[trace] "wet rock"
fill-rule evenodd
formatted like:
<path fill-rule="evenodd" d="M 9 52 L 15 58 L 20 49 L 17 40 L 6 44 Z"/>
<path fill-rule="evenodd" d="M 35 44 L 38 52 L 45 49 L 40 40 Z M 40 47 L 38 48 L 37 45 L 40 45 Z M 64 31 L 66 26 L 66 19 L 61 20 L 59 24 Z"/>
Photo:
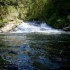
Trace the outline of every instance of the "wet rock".
<path fill-rule="evenodd" d="M 3 32 L 0 28 L 0 33 L 4 33 Z"/>
<path fill-rule="evenodd" d="M 15 51 L 11 51 L 13 50 L 9 51 L 9 53 L 15 54 L 19 54 Z"/>
<path fill-rule="evenodd" d="M 16 65 L 10 64 L 12 65 L 8 65 L 6 69 L 9 70 L 18 70 L 18 66 Z"/>
<path fill-rule="evenodd" d="M 1 53 L 4 51 L 0 50 L 0 54 Z"/>
<path fill-rule="evenodd" d="M 64 27 L 63 30 L 68 31 L 70 31 L 70 26 L 66 27 Z"/>
<path fill-rule="evenodd" d="M 18 68 L 16 64 L 12 64 L 2 59 L 0 55 L 0 70 L 18 70 Z"/>
<path fill-rule="evenodd" d="M 38 68 L 36 70 L 40 69 L 41 70 L 48 70 L 48 68 L 47 68 L 40 63 L 41 62 L 34 61 L 32 65 L 34 66 L 32 67 Z M 49 70 L 50 70 L 50 69 L 49 68 Z"/>

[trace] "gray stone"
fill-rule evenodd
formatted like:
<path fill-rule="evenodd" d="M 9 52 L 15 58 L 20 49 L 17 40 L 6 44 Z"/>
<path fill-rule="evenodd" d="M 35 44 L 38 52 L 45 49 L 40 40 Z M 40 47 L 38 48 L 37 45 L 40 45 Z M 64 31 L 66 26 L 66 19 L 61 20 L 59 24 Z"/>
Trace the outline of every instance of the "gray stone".
<path fill-rule="evenodd" d="M 3 32 L 0 28 L 0 33 L 4 33 Z"/>
<path fill-rule="evenodd" d="M 66 27 L 64 27 L 63 30 L 68 31 L 70 31 L 70 26 Z"/>

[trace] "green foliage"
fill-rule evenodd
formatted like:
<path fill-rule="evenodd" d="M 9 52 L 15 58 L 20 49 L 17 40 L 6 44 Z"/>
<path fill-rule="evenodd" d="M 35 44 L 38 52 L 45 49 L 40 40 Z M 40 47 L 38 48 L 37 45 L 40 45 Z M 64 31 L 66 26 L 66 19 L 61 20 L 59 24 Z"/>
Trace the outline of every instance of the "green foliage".
<path fill-rule="evenodd" d="M 29 13 L 28 15 L 29 19 L 32 19 L 37 20 L 35 19 L 40 20 L 47 22 L 48 22 L 48 24 L 56 28 L 63 28 L 65 26 L 69 26 L 70 24 L 70 22 L 68 18 L 66 17 L 69 16 L 70 12 L 70 0 L 29 0 L 31 1 L 29 7 L 29 11 L 28 9 Z M 57 21 L 60 19 L 62 21 Z"/>
<path fill-rule="evenodd" d="M 17 1 L 21 1 L 19 0 L 0 0 L 0 27 L 4 26 L 5 24 L 6 23 L 10 21 L 11 20 L 16 20 L 18 17 L 21 12 L 22 14 L 23 12 L 23 11 L 20 6 L 21 4 Z M 19 14 L 19 10 L 20 12 Z M 24 8 L 23 7 L 23 9 L 24 9 Z M 24 16 L 24 15 L 23 14 L 23 16 Z"/>
<path fill-rule="evenodd" d="M 56 28 L 63 28 L 65 26 L 69 26 L 70 24 L 70 0 L 0 0 L 0 21 L 4 21 L 5 18 L 6 20 L 6 22 L 10 20 L 8 19 L 9 17 L 14 20 L 17 18 L 25 20 L 39 20 L 47 22 L 48 24 Z M 13 12 L 14 14 L 15 15 L 12 14 Z"/>

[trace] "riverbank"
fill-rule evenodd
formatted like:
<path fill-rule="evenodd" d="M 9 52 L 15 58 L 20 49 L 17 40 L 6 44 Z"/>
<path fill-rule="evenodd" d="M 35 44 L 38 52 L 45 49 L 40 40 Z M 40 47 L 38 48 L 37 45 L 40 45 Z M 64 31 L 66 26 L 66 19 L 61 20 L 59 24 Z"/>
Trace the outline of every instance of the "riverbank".
<path fill-rule="evenodd" d="M 12 21 L 7 23 L 7 25 L 3 26 L 5 27 L 0 28 L 0 33 L 4 33 L 8 32 L 12 29 L 19 25 L 23 22 L 23 20 L 20 20 L 16 21 Z"/>
<path fill-rule="evenodd" d="M 9 33 L 11 30 L 23 23 L 23 20 L 19 20 L 19 19 L 17 21 L 15 20 L 9 22 L 10 22 L 6 23 L 6 25 L 4 27 L 0 28 L 0 33 Z M 66 31 L 67 33 L 70 33 L 69 29 L 70 29 L 70 26 L 69 27 L 64 27 L 62 30 Z M 31 31 L 33 27 L 31 27 L 31 25 L 27 24 L 22 25 L 24 29 L 25 28 L 25 26 L 31 27 Z M 48 28 L 46 27 L 46 28 Z M 36 31 L 36 29 L 35 30 Z M 46 26 L 46 25 L 45 25 Z M 24 31 L 24 30 L 23 30 Z M 44 32 L 44 31 L 43 31 Z M 49 31 L 48 32 L 49 32 Z"/>

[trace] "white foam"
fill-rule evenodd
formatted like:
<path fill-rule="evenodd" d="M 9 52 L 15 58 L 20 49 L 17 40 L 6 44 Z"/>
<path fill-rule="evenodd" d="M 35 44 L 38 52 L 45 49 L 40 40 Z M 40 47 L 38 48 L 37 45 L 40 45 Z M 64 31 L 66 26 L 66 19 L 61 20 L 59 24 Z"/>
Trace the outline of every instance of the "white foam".
<path fill-rule="evenodd" d="M 65 31 L 58 30 L 53 28 L 49 26 L 45 23 L 41 22 L 43 23 L 38 24 L 35 22 L 23 22 L 23 23 L 14 29 L 9 32 L 14 33 L 23 33 L 36 32 L 49 33 L 60 33 Z"/>

